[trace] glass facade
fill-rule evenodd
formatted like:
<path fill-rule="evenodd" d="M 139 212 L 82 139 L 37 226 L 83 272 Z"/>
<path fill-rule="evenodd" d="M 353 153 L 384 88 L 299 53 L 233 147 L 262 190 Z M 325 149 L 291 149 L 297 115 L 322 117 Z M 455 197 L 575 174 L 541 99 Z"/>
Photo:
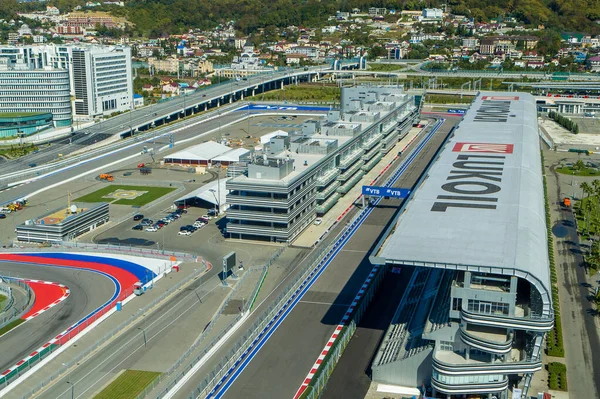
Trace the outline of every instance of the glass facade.
<path fill-rule="evenodd" d="M 72 122 L 72 117 L 69 87 L 69 70 L 12 70 L 4 71 L 0 70 L 0 113 L 23 114 L 32 114 L 51 113 L 53 120 L 54 126 L 70 126 Z M 19 133 L 28 134 L 24 131 Z"/>

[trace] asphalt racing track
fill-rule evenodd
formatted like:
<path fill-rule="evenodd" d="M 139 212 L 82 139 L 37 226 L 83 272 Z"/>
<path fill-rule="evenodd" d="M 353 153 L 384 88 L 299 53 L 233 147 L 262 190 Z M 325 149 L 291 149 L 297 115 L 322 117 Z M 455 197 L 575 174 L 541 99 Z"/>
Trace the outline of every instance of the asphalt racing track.
<path fill-rule="evenodd" d="M 397 210 L 401 200 L 381 199 L 375 208 L 368 208 L 355 227 L 351 226 L 349 234 L 326 261 L 329 265 L 304 295 L 294 308 L 286 311 L 287 318 L 278 320 L 261 341 L 262 350 L 252 350 L 253 360 L 245 359 L 237 369 L 228 371 L 229 379 L 218 386 L 208 397 L 215 398 L 293 398 L 298 389 L 353 300 L 358 290 L 372 270 L 368 257 L 371 248 Z M 403 162 L 401 169 L 402 173 L 393 187 L 409 188 L 414 185 L 427 165 L 447 136 L 456 121 L 452 120 L 444 123 L 430 138 L 429 142 L 421 147 L 421 151 L 417 157 L 412 158 L 413 163 Z M 190 384 L 188 382 L 175 397 L 179 398 L 189 393 Z"/>
<path fill-rule="evenodd" d="M 154 273 L 142 266 L 131 262 L 107 257 L 64 253 L 37 253 L 33 254 L 0 254 L 0 275 L 16 276 L 22 278 L 57 282 L 68 287 L 71 295 L 63 302 L 23 324 L 1 337 L 0 341 L 1 365 L 3 371 L 2 383 L 5 377 L 13 378 L 17 373 L 15 366 L 20 360 L 28 358 L 31 353 L 50 342 L 56 345 L 64 344 L 82 330 L 91 322 L 111 308 L 115 302 L 131 295 L 134 283 L 140 281 L 144 283 L 155 277 Z M 24 364 L 18 371 L 28 368 Z"/>

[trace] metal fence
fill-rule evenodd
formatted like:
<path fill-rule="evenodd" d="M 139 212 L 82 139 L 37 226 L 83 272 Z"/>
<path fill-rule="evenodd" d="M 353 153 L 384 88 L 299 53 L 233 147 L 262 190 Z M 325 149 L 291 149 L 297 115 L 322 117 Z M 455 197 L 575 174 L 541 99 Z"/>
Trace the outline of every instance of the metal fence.
<path fill-rule="evenodd" d="M 79 363 L 85 358 L 97 350 L 111 340 L 111 338 L 127 330 L 134 325 L 137 319 L 155 307 L 171 295 L 175 293 L 183 286 L 189 283 L 207 269 L 208 264 L 202 259 L 203 268 L 195 269 L 188 279 L 181 281 L 174 286 L 168 289 L 161 295 L 153 300 L 151 303 L 140 309 L 127 320 L 121 323 L 116 327 L 111 330 L 101 338 L 65 363 L 60 367 L 49 377 L 42 381 L 32 389 L 22 396 L 24 398 L 29 398 L 35 395 L 35 393 L 57 380 L 71 368 Z M 42 351 L 17 370 L 17 373 L 4 381 L 0 380 L 0 384 L 8 385 L 10 381 L 20 376 L 23 372 L 28 370 L 57 349 L 63 344 L 87 327 L 90 323 L 85 323 L 85 326 L 72 330 L 64 336 L 65 340 L 49 346 L 47 351 Z M 123 299 L 132 294 L 132 290 L 126 290 L 126 294 L 120 296 L 119 300 Z M 114 302 L 109 305 L 103 314 L 114 306 Z M 93 319 L 96 321 L 98 317 Z"/>
<path fill-rule="evenodd" d="M 158 377 L 141 393 L 136 398 L 141 399 L 145 397 L 162 383 L 166 383 L 166 387 L 156 396 L 161 397 L 168 392 L 198 363 L 206 356 L 211 349 L 215 347 L 220 340 L 238 323 L 246 312 L 250 310 L 252 305 L 258 294 L 269 268 L 285 250 L 288 246 L 283 246 L 276 251 L 265 264 L 257 267 L 251 267 L 242 277 L 217 311 L 215 316 L 190 348 L 165 372 Z M 238 290 L 245 278 L 251 273 L 262 272 L 263 274 L 248 301 L 244 303 L 240 313 L 223 329 L 217 335 L 185 368 L 181 370 L 175 375 L 175 371 L 194 353 L 205 340 L 222 314 L 222 313 Z"/>
<path fill-rule="evenodd" d="M 172 251 L 123 245 L 118 245 L 74 242 L 67 241 L 60 244 L 48 246 L 28 246 L 23 243 L 15 242 L 12 247 L 0 248 L 0 252 L 8 252 L 12 253 L 27 252 L 63 252 L 66 250 L 73 250 L 83 252 L 93 252 L 108 253 L 112 254 L 119 253 L 133 256 L 150 257 L 171 261 L 171 257 L 175 257 L 176 261 L 185 262 L 196 262 L 201 261 L 201 257 L 193 254 L 184 253 Z"/>
<path fill-rule="evenodd" d="M 35 295 L 32 289 L 25 283 L 18 279 L 14 279 L 9 277 L 2 277 L 0 280 L 0 292 L 7 296 L 8 301 L 4 309 L 8 310 L 0 316 L 0 328 L 2 328 L 20 317 L 29 309 L 31 304 L 33 304 L 32 297 L 34 300 Z M 12 307 L 14 303 L 14 297 L 12 294 L 12 287 L 2 283 L 2 279 L 8 284 L 16 285 L 25 290 L 27 294 L 27 299 L 22 306 L 16 307 Z"/>
<path fill-rule="evenodd" d="M 236 342 L 218 364 L 192 393 L 189 397 L 194 398 L 201 396 L 206 396 L 217 384 L 239 358 L 241 354 L 249 350 L 249 347 L 258 339 L 266 325 L 273 319 L 280 310 L 296 292 L 296 291 L 311 273 L 315 269 L 321 266 L 319 261 L 326 255 L 332 252 L 337 245 L 337 242 L 352 229 L 363 213 L 360 213 L 334 238 L 330 244 L 323 248 L 312 253 L 304 260 L 302 269 L 298 275 L 289 283 L 285 287 L 280 294 L 261 314 Z"/>
<path fill-rule="evenodd" d="M 329 353 L 323 360 L 310 384 L 301 396 L 301 399 L 316 399 L 320 397 L 331 375 L 343 353 L 351 339 L 363 315 L 374 296 L 385 274 L 385 268 L 379 268 L 373 280 L 362 297 L 353 317 L 344 329 L 341 336 L 338 337 Z"/>

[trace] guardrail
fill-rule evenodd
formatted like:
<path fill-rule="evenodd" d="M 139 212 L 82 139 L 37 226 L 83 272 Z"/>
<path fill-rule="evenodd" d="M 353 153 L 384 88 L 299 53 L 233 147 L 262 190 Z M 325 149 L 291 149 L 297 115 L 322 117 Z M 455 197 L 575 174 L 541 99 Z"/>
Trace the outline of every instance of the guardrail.
<path fill-rule="evenodd" d="M 341 335 L 335 342 L 324 359 L 307 388 L 300 397 L 302 399 L 318 399 L 326 385 L 337 364 L 353 335 L 363 315 L 374 296 L 386 272 L 386 267 L 378 269 L 376 274 L 357 305 L 354 315 L 350 316 L 351 320 L 348 323 L 342 330 Z"/>
<path fill-rule="evenodd" d="M 124 147 L 132 146 L 137 144 L 141 141 L 145 141 L 175 129 L 184 128 L 190 125 L 206 121 L 221 116 L 222 113 L 244 106 L 246 102 L 242 100 L 216 108 L 206 114 L 184 120 L 179 123 L 165 126 L 160 128 L 136 135 L 124 141 L 118 141 L 102 147 L 97 148 L 79 155 L 71 156 L 67 156 L 62 160 L 50 163 L 23 171 L 13 172 L 0 176 L 0 181 L 9 181 L 16 178 L 25 179 L 28 177 L 36 177 L 54 170 L 57 168 L 64 167 L 83 161 L 91 161 L 93 157 L 101 155 L 106 155 L 105 153 Z"/>
<path fill-rule="evenodd" d="M 157 397 L 162 397 L 168 392 L 196 365 L 240 320 L 245 313 L 251 308 L 259 292 L 265 277 L 270 267 L 279 257 L 285 250 L 288 246 L 283 246 L 274 253 L 264 265 L 257 267 L 250 268 L 238 282 L 230 294 L 217 311 L 215 316 L 202 333 L 189 349 L 164 373 L 155 379 L 143 392 L 138 395 L 136 399 L 141 399 L 147 396 L 151 392 L 160 384 L 168 381 L 167 385 L 164 390 L 159 393 Z M 261 271 L 263 274 L 259 282 L 250 296 L 248 301 L 244 303 L 240 313 L 206 346 L 204 350 L 193 359 L 186 369 L 182 370 L 176 375 L 172 375 L 183 363 L 204 341 L 229 303 L 231 299 L 241 285 L 240 283 L 251 273 Z"/>
<path fill-rule="evenodd" d="M 2 278 L 0 276 L 0 294 L 6 297 L 7 301 L 6 305 L 2 308 L 0 308 L 0 312 L 3 312 L 3 310 L 8 308 L 12 305 L 13 301 L 12 288 L 4 282 Z"/>
<path fill-rule="evenodd" d="M 101 338 L 65 363 L 54 372 L 51 376 L 40 382 L 32 389 L 22 396 L 24 398 L 29 398 L 35 395 L 39 391 L 53 382 L 64 374 L 72 367 L 80 362 L 110 340 L 114 336 L 128 329 L 128 327 L 134 325 L 137 319 L 162 302 L 169 296 L 176 292 L 183 286 L 187 284 L 205 271 L 208 267 L 207 261 L 201 260 L 205 268 L 195 269 L 188 279 L 181 281 L 174 286 L 168 289 L 160 296 L 143 308 L 140 309 L 127 320 L 121 323 L 116 327 L 111 330 Z M 25 369 L 30 369 L 32 365 L 45 358 L 61 345 L 53 344 L 49 346 L 47 351 L 41 351 L 37 358 L 30 364 L 23 367 L 19 367 L 21 371 Z M 116 300 L 105 308 L 108 310 L 113 307 Z M 128 296 L 133 290 L 126 290 Z M 0 383 L 4 382 L 9 385 L 8 378 L 5 382 L 0 380 Z M 16 376 L 20 376 L 21 372 Z"/>
<path fill-rule="evenodd" d="M 0 278 L 1 281 L 3 279 L 12 284 L 16 285 L 24 289 L 27 293 L 27 299 L 22 307 L 17 307 L 9 310 L 9 306 L 12 306 L 14 299 L 12 295 L 12 289 L 9 287 L 4 287 L 0 282 L 0 290 L 1 292 L 4 288 L 8 288 L 9 294 L 9 304 L 4 308 L 8 310 L 8 314 L 3 315 L 0 319 L 0 329 L 12 322 L 16 319 L 20 317 L 29 309 L 31 304 L 33 304 L 32 298 L 35 298 L 35 295 L 32 289 L 25 283 L 18 279 L 13 278 L 4 276 Z"/>

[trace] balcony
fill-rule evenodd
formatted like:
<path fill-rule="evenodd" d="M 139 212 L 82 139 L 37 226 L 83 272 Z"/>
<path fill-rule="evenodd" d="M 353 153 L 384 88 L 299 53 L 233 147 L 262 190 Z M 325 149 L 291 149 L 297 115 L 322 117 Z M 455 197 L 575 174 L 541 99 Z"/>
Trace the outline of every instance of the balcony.
<path fill-rule="evenodd" d="M 341 194 L 345 194 L 357 183 L 358 183 L 365 173 L 364 171 L 360 171 L 357 173 L 351 178 L 347 181 L 341 186 L 337 189 L 337 192 Z"/>
<path fill-rule="evenodd" d="M 276 199 L 267 197 L 257 196 L 247 196 L 228 194 L 227 197 L 227 203 L 231 205 L 248 205 L 269 206 L 271 205 L 277 208 L 283 208 L 287 207 L 289 203 L 289 199 Z"/>
<path fill-rule="evenodd" d="M 341 173 L 339 168 L 334 168 L 330 170 L 325 174 L 319 177 L 316 182 L 316 186 L 319 187 L 324 187 L 326 186 L 337 177 Z"/>
<path fill-rule="evenodd" d="M 461 319 L 469 323 L 486 326 L 509 328 L 528 331 L 546 332 L 551 330 L 554 322 L 553 318 L 541 318 L 519 317 L 513 317 L 495 314 L 486 314 L 468 311 L 462 308 L 461 313 Z"/>
<path fill-rule="evenodd" d="M 541 360 L 531 361 L 527 360 L 507 362 L 498 362 L 482 361 L 472 358 L 468 360 L 461 355 L 454 352 L 435 350 L 433 358 L 433 370 L 443 375 L 450 376 L 462 376 L 476 375 L 519 374 L 533 373 L 541 370 L 542 366 Z"/>
<path fill-rule="evenodd" d="M 379 142 L 363 155 L 361 158 L 364 161 L 369 161 L 374 155 L 379 153 L 380 147 L 381 149 L 382 144 L 383 143 Z"/>
<path fill-rule="evenodd" d="M 377 152 L 374 158 L 373 158 L 367 163 L 361 167 L 362 170 L 366 172 L 372 169 L 383 157 L 383 153 L 379 152 Z"/>
<path fill-rule="evenodd" d="M 502 333 L 496 331 L 496 329 L 481 326 L 473 326 L 469 329 L 463 325 L 459 330 L 462 341 L 472 347 L 484 351 L 497 354 L 506 354 L 510 352 L 512 348 L 512 339 L 507 339 L 507 335 L 506 332 Z"/>
<path fill-rule="evenodd" d="M 457 395 L 465 395 L 479 393 L 483 393 L 500 392 L 505 391 L 508 387 L 508 378 L 506 377 L 498 381 L 483 383 L 455 383 L 457 384 L 444 383 L 433 377 L 432 376 L 431 383 L 432 387 L 436 389 L 438 392 L 450 395 L 454 394 Z"/>
<path fill-rule="evenodd" d="M 329 197 L 332 193 L 336 191 L 336 190 L 341 184 L 341 183 L 337 181 L 330 185 L 324 190 L 316 193 L 316 199 L 319 200 L 324 200 Z"/>
<path fill-rule="evenodd" d="M 361 148 L 362 149 L 358 149 L 349 156 L 341 160 L 341 161 L 338 167 L 341 169 L 344 169 L 349 167 L 363 155 L 363 149 Z"/>
<path fill-rule="evenodd" d="M 337 180 L 342 182 L 347 180 L 355 174 L 360 169 L 363 164 L 363 162 L 356 162 L 355 164 L 337 177 Z"/>
<path fill-rule="evenodd" d="M 316 213 L 321 215 L 324 214 L 330 210 L 337 202 L 341 196 L 340 194 L 336 193 L 335 193 L 329 197 L 326 201 L 316 207 Z"/>
<path fill-rule="evenodd" d="M 362 145 L 361 145 L 364 150 L 368 150 L 372 148 L 381 138 L 382 137 L 381 134 L 373 134 L 370 138 L 363 142 Z"/>

